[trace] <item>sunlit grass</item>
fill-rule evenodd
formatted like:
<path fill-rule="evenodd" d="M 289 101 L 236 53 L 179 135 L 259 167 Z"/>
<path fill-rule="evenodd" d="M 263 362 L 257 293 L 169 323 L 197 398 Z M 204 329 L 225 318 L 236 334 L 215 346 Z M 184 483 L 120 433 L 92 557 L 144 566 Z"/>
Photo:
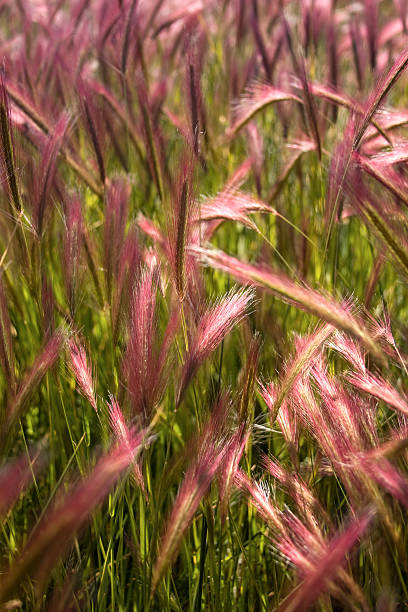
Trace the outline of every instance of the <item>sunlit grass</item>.
<path fill-rule="evenodd" d="M 407 189 L 406 161 L 388 164 L 387 155 L 406 146 L 406 33 L 395 3 L 335 4 L 286 3 L 283 12 L 268 1 L 182 2 L 44 2 L 23 0 L 1 4 L 3 72 L 0 95 L 1 160 L 0 271 L 0 455 L 0 608 L 32 610 L 214 610 L 392 610 L 408 601 L 405 511 L 408 506 L 407 443 L 407 217 L 403 195 Z M 371 156 L 380 153 L 385 181 L 377 181 Z"/>

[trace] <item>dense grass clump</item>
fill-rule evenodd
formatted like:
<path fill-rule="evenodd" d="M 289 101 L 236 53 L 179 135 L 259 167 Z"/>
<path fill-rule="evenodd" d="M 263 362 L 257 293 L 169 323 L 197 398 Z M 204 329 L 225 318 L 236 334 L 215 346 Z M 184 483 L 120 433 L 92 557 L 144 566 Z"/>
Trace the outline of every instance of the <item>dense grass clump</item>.
<path fill-rule="evenodd" d="M 407 3 L 373 0 L 358 2 L 238 0 L 183 2 L 176 0 L 8 0 L 1 2 L 0 147 L 0 515 L 0 610 L 261 611 L 405 609 L 408 599 L 407 539 L 408 477 L 407 315 L 408 217 Z"/>

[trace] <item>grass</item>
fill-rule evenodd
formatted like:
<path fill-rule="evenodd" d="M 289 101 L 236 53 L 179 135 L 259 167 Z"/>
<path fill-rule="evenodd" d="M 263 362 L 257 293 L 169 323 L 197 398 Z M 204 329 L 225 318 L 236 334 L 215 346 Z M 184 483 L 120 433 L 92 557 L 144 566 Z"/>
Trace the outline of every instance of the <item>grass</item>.
<path fill-rule="evenodd" d="M 387 610 L 406 609 L 408 598 L 406 511 L 408 507 L 407 293 L 406 132 L 406 18 L 404 3 L 336 3 L 334 8 L 290 1 L 280 8 L 264 0 L 184 3 L 169 1 L 19 1 L 0 4 L 3 66 L 0 87 L 0 395 L 0 609 L 130 611 Z"/>

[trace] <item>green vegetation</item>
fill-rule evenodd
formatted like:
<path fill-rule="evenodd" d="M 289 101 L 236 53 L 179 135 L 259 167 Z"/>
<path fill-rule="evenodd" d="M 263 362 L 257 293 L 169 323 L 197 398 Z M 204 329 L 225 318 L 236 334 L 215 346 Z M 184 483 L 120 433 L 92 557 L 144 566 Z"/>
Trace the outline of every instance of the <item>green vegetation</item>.
<path fill-rule="evenodd" d="M 343 2 L 196 1 L 78 0 L 74 1 L 7 0 L 0 4 L 3 66 L 0 87 L 0 398 L 0 610 L 191 611 L 403 610 L 407 600 L 408 416 L 407 382 L 408 162 L 406 74 L 408 60 L 405 3 L 371 0 L 359 4 Z"/>

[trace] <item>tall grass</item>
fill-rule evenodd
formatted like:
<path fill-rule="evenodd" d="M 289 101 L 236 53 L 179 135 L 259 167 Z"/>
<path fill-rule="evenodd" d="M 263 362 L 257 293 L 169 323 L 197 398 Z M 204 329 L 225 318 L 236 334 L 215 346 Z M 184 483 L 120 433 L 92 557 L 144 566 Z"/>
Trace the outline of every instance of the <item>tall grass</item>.
<path fill-rule="evenodd" d="M 403 610 L 408 600 L 407 537 L 408 480 L 407 307 L 408 236 L 407 205 L 407 2 L 314 2 L 134 0 L 1 1 L 0 184 L 0 610 L 92 611 L 367 610 Z"/>

